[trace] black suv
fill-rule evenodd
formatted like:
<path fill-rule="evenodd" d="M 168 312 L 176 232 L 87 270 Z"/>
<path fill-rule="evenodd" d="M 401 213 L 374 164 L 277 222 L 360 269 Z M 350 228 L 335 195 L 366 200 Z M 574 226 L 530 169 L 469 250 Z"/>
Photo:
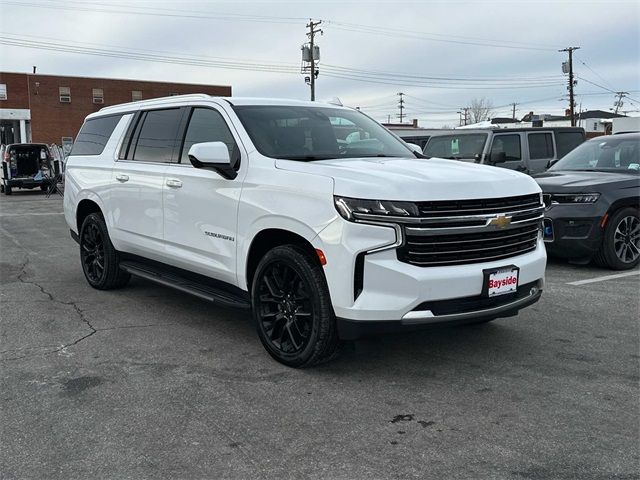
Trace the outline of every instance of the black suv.
<path fill-rule="evenodd" d="M 610 136 L 597 137 L 584 143 L 558 161 L 546 172 L 534 177 L 543 190 L 546 207 L 544 233 L 548 254 L 583 260 L 592 258 L 600 265 L 619 270 L 632 268 L 640 262 L 640 132 Z"/>

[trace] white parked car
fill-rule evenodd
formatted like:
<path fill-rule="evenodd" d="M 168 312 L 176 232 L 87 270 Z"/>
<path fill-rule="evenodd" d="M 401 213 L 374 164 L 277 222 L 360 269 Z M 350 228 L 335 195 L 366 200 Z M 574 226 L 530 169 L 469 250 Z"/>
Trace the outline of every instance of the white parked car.
<path fill-rule="evenodd" d="M 64 207 L 72 236 L 79 242 L 82 267 L 88 283 L 99 290 L 125 286 L 131 274 L 193 294 L 221 305 L 251 308 L 259 336 L 267 351 L 278 361 L 294 367 L 309 366 L 333 357 L 342 339 L 352 339 L 369 332 L 411 329 L 434 324 L 477 323 L 512 315 L 541 298 L 546 260 L 540 229 L 544 209 L 538 184 L 525 174 L 494 167 L 423 158 L 394 135 L 358 110 L 328 104 L 272 99 L 218 98 L 205 95 L 186 95 L 108 107 L 87 117 L 67 162 Z M 356 140 L 344 141 L 352 132 L 361 132 Z"/>

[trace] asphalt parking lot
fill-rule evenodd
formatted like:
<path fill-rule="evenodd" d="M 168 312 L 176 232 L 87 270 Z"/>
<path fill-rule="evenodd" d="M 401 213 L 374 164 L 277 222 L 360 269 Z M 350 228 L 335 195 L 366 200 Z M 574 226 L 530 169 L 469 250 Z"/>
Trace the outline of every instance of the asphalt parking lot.
<path fill-rule="evenodd" d="M 639 363 L 640 274 L 582 283 L 615 273 L 590 266 L 573 266 L 561 261 L 550 262 L 544 299 L 518 316 L 478 327 L 454 328 L 360 340 L 348 346 L 336 361 L 311 370 L 292 370 L 273 361 L 262 348 L 246 313 L 216 308 L 201 300 L 136 279 L 125 290 L 104 292 L 91 289 L 82 276 L 77 249 L 64 222 L 61 197 L 46 198 L 40 191 L 17 191 L 12 197 L 0 197 L 0 368 L 0 478 L 410 478 L 640 478 Z"/>

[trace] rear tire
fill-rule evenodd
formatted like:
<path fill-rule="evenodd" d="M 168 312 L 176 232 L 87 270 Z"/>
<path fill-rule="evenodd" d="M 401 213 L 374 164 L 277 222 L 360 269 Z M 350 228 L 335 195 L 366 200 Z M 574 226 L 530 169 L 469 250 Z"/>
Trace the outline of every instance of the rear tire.
<path fill-rule="evenodd" d="M 92 213 L 86 217 L 80 230 L 80 254 L 83 271 L 88 282 L 92 287 L 101 290 L 106 290 L 120 288 L 126 285 L 130 279 L 130 274 L 119 268 L 120 259 L 119 254 L 112 245 L 108 233 L 107 226 L 101 213 Z"/>
<path fill-rule="evenodd" d="M 7 196 L 12 194 L 12 187 L 9 185 L 5 185 L 4 188 L 4 192 Z"/>
<path fill-rule="evenodd" d="M 338 338 L 336 322 L 324 273 L 318 262 L 308 254 L 294 245 L 284 245 L 270 250 L 260 261 L 253 279 L 252 288 L 252 302 L 253 314 L 259 338 L 269 354 L 280 363 L 297 368 L 309 367 L 329 360 L 337 354 L 340 343 Z"/>
<path fill-rule="evenodd" d="M 637 208 L 627 207 L 619 210 L 613 214 L 609 220 L 605 229 L 602 245 L 594 257 L 595 262 L 600 266 L 616 270 L 625 270 L 633 268 L 640 262 L 640 216 Z"/>

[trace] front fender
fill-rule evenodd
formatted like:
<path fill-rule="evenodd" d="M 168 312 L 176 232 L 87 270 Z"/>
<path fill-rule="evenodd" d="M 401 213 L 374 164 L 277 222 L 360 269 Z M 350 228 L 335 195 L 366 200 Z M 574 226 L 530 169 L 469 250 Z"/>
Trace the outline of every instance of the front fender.
<path fill-rule="evenodd" d="M 246 277 L 246 272 L 248 256 L 253 241 L 259 233 L 266 230 L 277 229 L 293 233 L 305 239 L 316 248 L 322 248 L 322 243 L 318 238 L 318 232 L 324 228 L 324 225 L 320 226 L 315 229 L 296 219 L 279 215 L 266 215 L 257 219 L 249 225 L 242 237 L 239 237 L 237 246 L 238 252 L 236 266 L 237 264 L 237 276 L 238 284 L 246 288 L 248 284 L 248 280 Z"/>

